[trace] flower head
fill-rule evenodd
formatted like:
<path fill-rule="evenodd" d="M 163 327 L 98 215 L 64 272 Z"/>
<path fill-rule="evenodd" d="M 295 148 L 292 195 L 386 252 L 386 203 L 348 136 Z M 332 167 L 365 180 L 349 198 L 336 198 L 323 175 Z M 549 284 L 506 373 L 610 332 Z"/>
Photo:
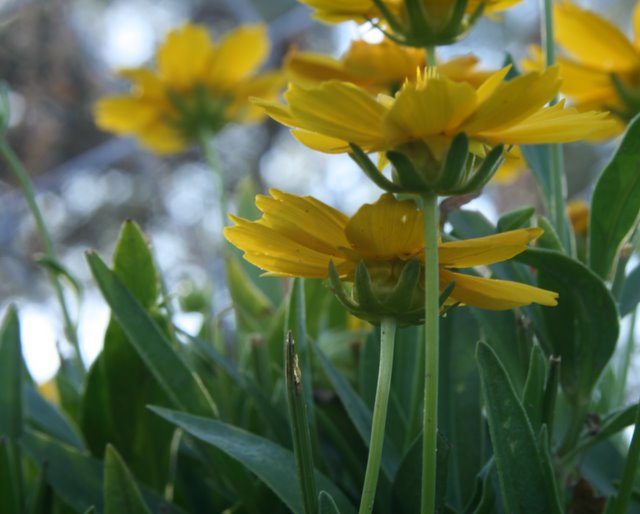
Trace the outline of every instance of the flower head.
<path fill-rule="evenodd" d="M 328 23 L 334 23 L 353 20 L 359 23 L 371 21 L 383 28 L 389 36 L 408 46 L 423 47 L 431 45 L 440 45 L 453 43 L 463 35 L 482 13 L 493 13 L 507 9 L 522 0 L 303 0 L 298 0 L 313 9 L 315 18 Z"/>
<path fill-rule="evenodd" d="M 562 81 L 561 91 L 574 102 L 579 109 L 607 109 L 618 115 L 624 121 L 628 120 L 640 111 L 640 2 L 637 3 L 632 16 L 634 33 L 633 39 L 629 40 L 625 34 L 613 24 L 594 13 L 566 1 L 555 3 L 554 12 L 556 41 L 565 54 L 557 59 L 561 72 Z M 529 69 L 541 68 L 543 60 L 540 48 L 533 47 L 531 58 L 524 61 L 524 66 Z M 620 130 L 624 129 L 621 123 Z"/>
<path fill-rule="evenodd" d="M 264 25 L 243 26 L 229 33 L 218 42 L 212 41 L 206 27 L 188 23 L 169 34 L 156 53 L 156 69 L 139 68 L 122 70 L 119 74 L 134 83 L 129 94 L 106 97 L 97 102 L 95 109 L 96 123 L 102 128 L 116 133 L 136 136 L 143 145 L 158 153 L 173 153 L 179 151 L 194 142 L 202 132 L 217 132 L 229 121 L 246 122 L 259 120 L 263 114 L 246 100 L 251 96 L 276 97 L 284 79 L 280 73 L 255 74 L 268 55 L 269 43 Z"/>
<path fill-rule="evenodd" d="M 616 124 L 604 113 L 592 112 L 582 113 L 573 108 L 565 108 L 562 102 L 550 107 L 544 107 L 556 94 L 559 88 L 558 69 L 552 68 L 542 73 L 534 72 L 519 76 L 509 81 L 502 80 L 510 69 L 506 68 L 491 75 L 477 88 L 466 82 L 456 82 L 430 69 L 419 71 L 415 81 L 406 81 L 396 94 L 372 96 L 369 92 L 351 83 L 339 81 L 328 81 L 316 86 L 290 84 L 285 96 L 286 104 L 256 100 L 272 118 L 293 128 L 293 135 L 310 148 L 328 153 L 353 153 L 353 144 L 365 152 L 392 152 L 406 155 L 426 189 L 438 190 L 436 185 L 451 178 L 442 165 L 453 143 L 463 134 L 469 139 L 468 149 L 477 157 L 484 158 L 492 148 L 501 145 L 555 143 L 570 142 L 585 138 L 605 137 L 614 131 Z M 472 166 L 455 156 L 451 161 L 462 162 L 459 173 L 465 174 Z M 444 190 L 439 194 L 459 194 L 455 188 L 451 192 Z"/>
<path fill-rule="evenodd" d="M 285 71 L 291 81 L 303 85 L 312 86 L 328 80 L 339 80 L 355 84 L 373 93 L 392 93 L 398 90 L 406 80 L 416 80 L 416 69 L 435 63 L 426 63 L 425 52 L 421 49 L 401 46 L 386 38 L 380 43 L 375 44 L 362 41 L 354 41 L 346 54 L 338 60 L 319 53 L 293 51 L 288 54 L 285 63 Z M 479 60 L 474 55 L 464 55 L 438 64 L 438 70 L 440 74 L 456 82 L 467 82 L 475 87 L 479 86 L 492 72 L 476 69 Z"/>
<path fill-rule="evenodd" d="M 346 282 L 356 282 L 364 264 L 375 294 L 384 299 L 397 292 L 397 284 L 406 279 L 408 266 L 418 271 L 410 306 L 422 316 L 423 311 L 420 275 L 424 266 L 423 218 L 421 212 L 412 200 L 397 201 L 392 194 L 385 194 L 375 203 L 362 206 L 352 218 L 309 196 L 301 197 L 271 189 L 271 196 L 258 196 L 256 202 L 263 215 L 257 222 L 231 216 L 236 226 L 225 228 L 225 237 L 233 244 L 244 251 L 245 259 L 266 271 L 266 275 L 328 278 L 331 262 L 338 276 Z M 508 309 L 536 302 L 545 305 L 556 305 L 556 293 L 520 283 L 490 279 L 459 273 L 456 269 L 491 264 L 508 259 L 525 250 L 527 243 L 542 234 L 541 228 L 529 228 L 469 240 L 439 243 L 440 287 L 443 292 L 450 284 L 454 284 L 448 301 L 490 309 Z M 358 312 L 360 316 L 370 319 L 373 314 Z"/>

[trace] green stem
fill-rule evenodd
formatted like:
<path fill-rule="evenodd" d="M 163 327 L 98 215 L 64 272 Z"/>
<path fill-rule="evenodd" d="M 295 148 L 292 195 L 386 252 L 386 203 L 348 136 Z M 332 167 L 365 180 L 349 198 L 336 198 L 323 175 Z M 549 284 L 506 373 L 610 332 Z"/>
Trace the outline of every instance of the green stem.
<path fill-rule="evenodd" d="M 436 50 L 434 46 L 429 46 L 425 48 L 426 56 L 426 62 L 427 66 L 433 67 L 437 66 Z"/>
<path fill-rule="evenodd" d="M 53 243 L 44 219 L 35 199 L 35 193 L 30 179 L 22 164 L 4 138 L 0 137 L 0 152 L 7 162 L 11 171 L 18 182 L 32 215 L 34 218 L 45 256 L 53 262 L 57 262 Z M 85 370 L 80 354 L 79 342 L 76 327 L 72 320 L 63 289 L 57 274 L 50 270 L 46 272 L 54 289 L 55 295 L 62 311 L 65 334 L 74 351 L 73 362 L 82 376 Z"/>
<path fill-rule="evenodd" d="M 578 442 L 582 430 L 584 426 L 589 403 L 577 398 L 576 403 L 571 404 L 569 416 L 569 425 L 559 449 L 558 454 L 561 458 L 570 453 L 572 453 Z"/>
<path fill-rule="evenodd" d="M 629 327 L 629 334 L 624 351 L 622 363 L 620 369 L 616 375 L 620 377 L 617 385 L 616 392 L 617 405 L 623 405 L 625 396 L 628 376 L 635 347 L 635 328 L 637 320 L 637 314 L 638 310 L 637 308 L 633 310 L 630 320 Z"/>
<path fill-rule="evenodd" d="M 423 343 L 424 339 L 423 330 L 420 330 L 417 338 L 419 342 L 414 365 L 410 404 L 409 419 L 407 425 L 407 430 L 403 447 L 404 451 L 408 450 L 415 438 L 418 434 L 420 429 L 419 423 L 420 419 L 419 413 L 423 398 L 420 392 L 423 390 L 424 374 L 424 359 L 425 348 Z"/>
<path fill-rule="evenodd" d="M 563 146 L 557 145 L 549 145 L 550 151 L 550 194 L 547 203 L 550 219 L 563 245 L 565 252 L 571 255 L 575 255 L 575 245 L 569 225 L 565 204 L 566 192 L 566 186 L 563 153 Z M 552 9 L 552 0 L 542 0 L 541 35 L 545 58 L 545 69 L 555 64 L 555 58 L 554 29 Z M 551 105 L 555 104 L 558 99 L 552 99 Z"/>
<path fill-rule="evenodd" d="M 288 402 L 297 472 L 303 501 L 305 514 L 318 514 L 318 495 L 315 480 L 315 472 L 310 432 L 302 380 L 302 374 L 298 364 L 298 360 L 291 331 L 289 331 L 285 341 L 285 368 Z"/>
<path fill-rule="evenodd" d="M 218 205 L 220 213 L 222 227 L 229 225 L 228 214 L 228 201 L 226 187 L 226 183 L 220 159 L 214 143 L 214 135 L 206 131 L 199 136 L 200 147 L 205 160 L 214 174 L 215 179 L 218 192 Z"/>
<path fill-rule="evenodd" d="M 425 374 L 423 428 L 421 514 L 433 514 L 435 509 L 436 477 L 437 447 L 438 380 L 439 364 L 439 272 L 438 249 L 438 210 L 437 195 L 433 193 L 425 193 L 423 199 L 424 233 L 425 255 L 425 319 L 424 323 L 425 337 Z"/>
<path fill-rule="evenodd" d="M 358 514 L 368 514 L 372 512 L 375 498 L 377 484 L 380 468 L 385 431 L 389 395 L 391 380 L 395 339 L 396 321 L 392 318 L 383 318 L 381 325 L 381 343 L 378 379 L 374 406 L 371 435 L 368 458 L 360 506 Z"/>
<path fill-rule="evenodd" d="M 607 514 L 624 514 L 628 512 L 629 504 L 633 490 L 635 478 L 640 464 L 640 405 L 637 409 L 634 432 L 628 453 L 623 472 L 622 480 L 617 495 L 609 504 L 605 512 Z"/>

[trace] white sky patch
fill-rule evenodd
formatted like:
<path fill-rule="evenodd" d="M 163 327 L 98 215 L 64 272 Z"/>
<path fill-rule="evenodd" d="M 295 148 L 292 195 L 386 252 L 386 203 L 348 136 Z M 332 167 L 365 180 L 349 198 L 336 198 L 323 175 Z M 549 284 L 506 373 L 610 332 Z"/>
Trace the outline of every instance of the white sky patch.
<path fill-rule="evenodd" d="M 46 305 L 41 306 L 32 304 L 18 307 L 18 315 L 20 322 L 20 330 L 24 359 L 31 375 L 37 383 L 42 383 L 53 377 L 59 366 L 59 359 L 56 346 L 59 339 L 60 327 L 56 326 L 56 318 L 52 316 L 52 306 Z"/>
<path fill-rule="evenodd" d="M 105 11 L 105 20 L 104 25 L 106 29 L 103 56 L 108 65 L 113 68 L 132 67 L 139 66 L 151 57 L 154 51 L 155 41 L 153 26 L 141 15 L 140 8 L 126 3 L 119 3 Z"/>

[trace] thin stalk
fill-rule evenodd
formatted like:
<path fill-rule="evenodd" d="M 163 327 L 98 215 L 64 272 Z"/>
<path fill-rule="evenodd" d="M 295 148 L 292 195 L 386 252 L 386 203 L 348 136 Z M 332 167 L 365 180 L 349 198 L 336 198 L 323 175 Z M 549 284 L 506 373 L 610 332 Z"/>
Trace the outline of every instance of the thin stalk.
<path fill-rule="evenodd" d="M 433 67 L 437 66 L 436 51 L 434 46 L 429 46 L 425 48 L 426 56 L 426 60 L 427 66 L 432 67 Z"/>
<path fill-rule="evenodd" d="M 381 325 L 381 342 L 378 378 L 374 407 L 369 452 L 361 500 L 359 514 L 368 514 L 372 512 L 374 503 L 378 478 L 380 469 L 385 430 L 388 403 L 391 380 L 395 339 L 396 321 L 392 318 L 383 318 Z"/>
<path fill-rule="evenodd" d="M 608 505 L 605 514 L 624 514 L 628 512 L 629 504 L 632 495 L 635 479 L 640 463 L 640 405 L 637 409 L 634 432 L 628 453 L 623 472 L 622 480 L 616 496 Z"/>
<path fill-rule="evenodd" d="M 41 212 L 35 199 L 35 193 L 30 179 L 22 164 L 4 138 L 0 137 L 0 152 L 7 162 L 11 171 L 18 182 L 23 195 L 34 218 L 45 256 L 53 262 L 57 262 L 53 242 Z M 84 364 L 80 356 L 79 340 L 76 327 L 72 320 L 63 289 L 57 274 L 48 269 L 47 274 L 52 285 L 58 302 L 62 311 L 65 335 L 72 346 L 74 351 L 74 364 L 82 375 L 85 371 Z"/>
<path fill-rule="evenodd" d="M 220 159 L 214 144 L 214 139 L 213 134 L 206 132 L 201 133 L 199 138 L 200 148 L 207 164 L 208 164 L 214 175 L 218 192 L 218 204 L 222 227 L 228 226 L 229 222 L 227 217 L 228 211 L 228 201 L 226 189 L 226 183 Z"/>
<path fill-rule="evenodd" d="M 585 424 L 585 421 L 588 408 L 588 402 L 578 398 L 575 403 L 570 406 L 569 421 L 569 425 L 558 451 L 558 456 L 563 457 L 572 451 L 577 444 L 582 430 Z"/>
<path fill-rule="evenodd" d="M 631 362 L 635 349 L 635 325 L 636 327 L 638 309 L 636 307 L 632 313 L 629 326 L 629 333 L 624 351 L 622 363 L 620 369 L 616 375 L 620 377 L 616 390 L 617 405 L 623 405 Z"/>
<path fill-rule="evenodd" d="M 563 245 L 565 252 L 571 255 L 575 254 L 575 246 L 569 224 L 565 206 L 566 186 L 563 153 L 563 148 L 560 144 L 550 145 L 550 194 L 547 203 L 550 219 Z M 552 0 L 541 0 L 542 15 L 541 20 L 541 36 L 545 59 L 545 68 L 555 65 L 554 27 L 552 9 Z M 555 104 L 558 99 L 552 99 L 551 105 Z"/>
<path fill-rule="evenodd" d="M 424 357 L 425 349 L 424 344 L 420 344 L 424 341 L 423 329 L 418 332 L 418 350 L 415 359 L 412 384 L 409 416 L 403 449 L 404 451 L 408 450 L 414 439 L 418 434 L 420 429 L 419 422 L 420 419 L 419 414 L 423 398 L 419 392 L 423 390 L 424 374 Z"/>
<path fill-rule="evenodd" d="M 423 423 L 422 477 L 421 498 L 421 514 L 433 514 L 435 509 L 437 447 L 438 380 L 439 366 L 439 272 L 438 249 L 438 210 L 437 195 L 433 193 L 425 193 L 423 197 L 425 259 L 425 319 L 424 323 L 425 339 L 425 377 Z"/>
<path fill-rule="evenodd" d="M 315 472 L 310 432 L 302 380 L 302 374 L 298 365 L 298 360 L 291 331 L 289 331 L 285 341 L 285 369 L 289 412 L 297 472 L 305 514 L 318 514 L 318 495 L 315 480 Z"/>

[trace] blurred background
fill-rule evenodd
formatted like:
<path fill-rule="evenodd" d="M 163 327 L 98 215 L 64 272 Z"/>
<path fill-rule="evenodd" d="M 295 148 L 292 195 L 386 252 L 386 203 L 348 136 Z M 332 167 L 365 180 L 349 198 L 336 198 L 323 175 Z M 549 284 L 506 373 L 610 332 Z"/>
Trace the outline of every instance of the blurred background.
<path fill-rule="evenodd" d="M 220 240 L 216 182 L 196 149 L 170 158 L 159 158 L 129 140 L 98 131 L 93 122 L 92 106 L 100 96 L 127 89 L 112 73 L 117 68 L 143 65 L 153 60 L 154 49 L 168 31 L 188 20 L 207 25 L 216 37 L 241 23 L 263 21 L 269 24 L 273 50 L 267 67 L 277 67 L 290 47 L 341 55 L 353 38 L 381 39 L 376 29 L 348 24 L 330 27 L 313 22 L 307 8 L 291 0 L 0 0 L 0 79 L 8 84 L 11 112 L 9 142 L 27 167 L 36 188 L 38 201 L 53 236 L 59 260 L 79 278 L 83 289 L 79 300 L 69 288 L 68 292 L 79 326 L 83 360 L 89 364 L 99 352 L 109 312 L 94 287 L 83 254 L 92 247 L 109 259 L 123 220 L 137 220 L 149 237 L 172 299 L 199 292 L 216 297 L 215 306 L 225 302 L 226 296 L 220 277 L 221 267 L 214 265 Z M 350 214 L 364 202 L 375 200 L 380 193 L 345 156 L 325 156 L 306 149 L 273 121 L 251 126 L 227 126 L 216 140 L 230 191 L 253 184 L 259 190 L 275 187 L 299 194 L 311 194 Z M 60 313 L 44 271 L 33 259 L 42 250 L 31 215 L 4 162 L 0 160 L 0 317 L 11 302 L 19 305 L 26 361 L 36 381 L 47 381 L 59 367 L 58 350 L 66 352 Z M 485 68 L 499 68 L 509 52 L 517 61 L 539 37 L 537 0 L 526 0 L 503 15 L 501 21 L 483 19 L 464 43 L 443 50 L 441 58 L 475 52 Z M 541 206 L 534 181 L 526 172 L 509 185 L 491 185 L 472 206 L 493 220 L 502 212 L 528 204 Z M 594 177 L 614 146 L 590 147 L 571 144 L 566 153 L 570 198 L 588 198 Z M 626 29 L 634 0 L 578 2 L 601 12 Z M 176 321 L 189 331 L 201 322 L 198 314 L 183 314 Z"/>

